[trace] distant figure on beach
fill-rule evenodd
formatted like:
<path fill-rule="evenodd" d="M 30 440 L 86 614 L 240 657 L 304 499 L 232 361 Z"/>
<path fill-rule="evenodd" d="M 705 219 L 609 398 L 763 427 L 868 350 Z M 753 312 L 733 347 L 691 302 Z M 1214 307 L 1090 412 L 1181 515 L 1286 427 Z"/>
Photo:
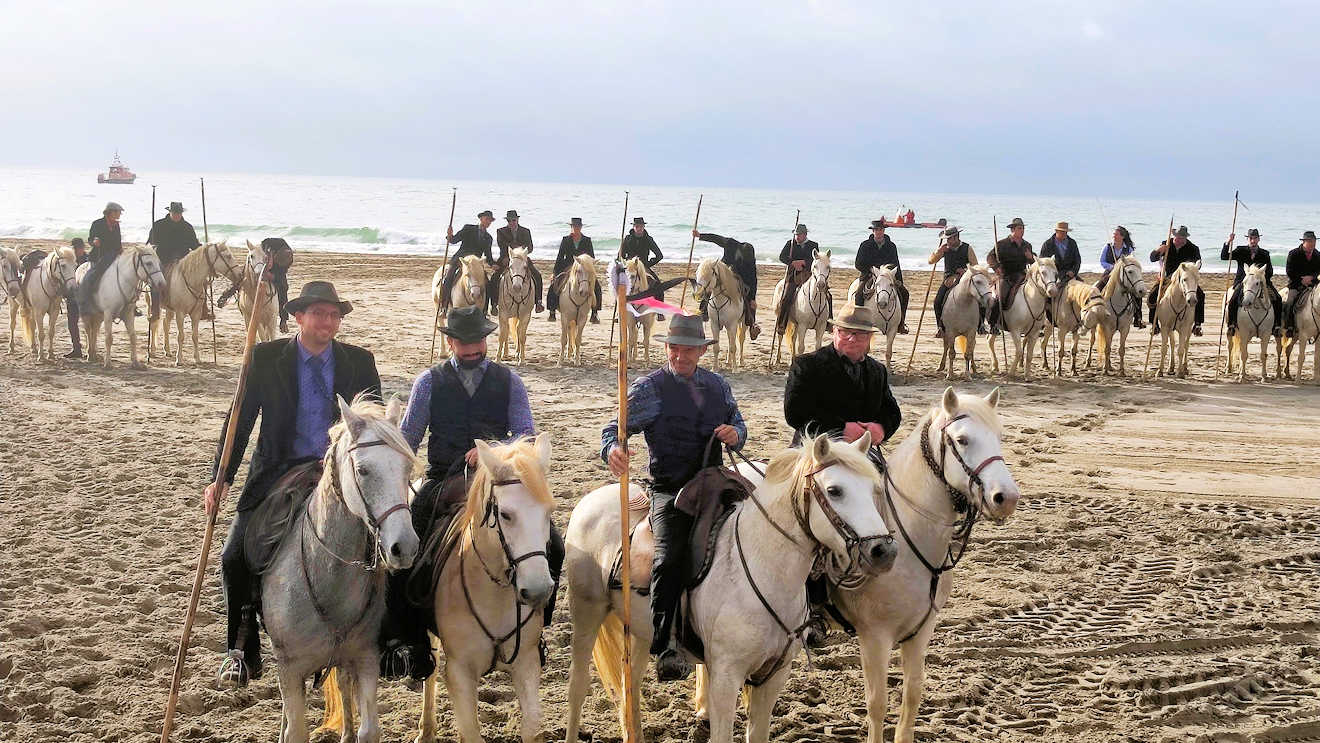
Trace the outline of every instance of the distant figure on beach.
<path fill-rule="evenodd" d="M 1265 283 L 1274 312 L 1274 323 L 1272 334 L 1276 337 L 1280 337 L 1283 319 L 1282 298 L 1272 282 L 1273 272 L 1272 262 L 1269 251 L 1259 246 L 1261 234 L 1257 228 L 1251 228 L 1247 234 L 1248 242 L 1246 246 L 1233 247 L 1235 234 L 1230 233 L 1228 240 L 1222 245 L 1220 259 L 1226 261 L 1237 261 L 1232 293 L 1226 312 L 1228 337 L 1234 337 L 1237 327 L 1237 314 L 1242 295 L 1242 283 L 1248 266 L 1264 266 L 1266 279 Z"/>
<path fill-rule="evenodd" d="M 174 265 L 191 251 L 200 245 L 194 227 L 182 217 L 185 210 L 181 202 L 175 201 L 170 203 L 166 216 L 154 222 L 147 237 L 147 243 L 154 248 L 161 264 L 161 269 L 167 280 Z M 160 298 L 152 291 L 151 296 L 151 317 L 155 318 L 159 312 Z"/>
<path fill-rule="evenodd" d="M 1065 221 L 1056 222 L 1053 236 L 1042 242 L 1040 257 L 1045 258 L 1055 258 L 1061 289 L 1070 281 L 1078 277 L 1081 269 L 1081 259 L 1079 246 L 1073 238 L 1069 236 L 1070 228 L 1069 223 Z"/>
<path fill-rule="evenodd" d="M 266 257 L 265 261 L 267 269 L 270 273 L 272 287 L 276 293 L 280 321 L 279 326 L 280 332 L 288 333 L 288 271 L 294 261 L 294 252 L 285 239 L 277 237 L 263 239 L 260 245 Z M 217 306 L 221 307 L 240 290 L 241 281 L 233 284 L 217 298 Z"/>
<path fill-rule="evenodd" d="M 645 229 L 646 221 L 641 217 L 635 217 L 633 221 L 633 228 L 624 239 L 621 246 L 621 258 L 625 261 L 631 258 L 637 258 L 641 260 L 655 285 L 661 282 L 653 267 L 662 260 L 663 254 L 651 235 Z M 660 301 L 664 301 L 664 293 L 662 289 L 656 296 Z"/>
<path fill-rule="evenodd" d="M 1173 233 L 1173 249 L 1165 259 L 1165 255 L 1168 250 L 1167 240 L 1162 242 L 1150 255 L 1150 260 L 1154 262 L 1163 262 L 1165 284 L 1182 263 L 1188 262 L 1199 263 L 1202 259 L 1199 247 L 1188 240 L 1190 233 L 1185 224 Z M 1198 286 L 1196 292 L 1196 301 L 1192 334 L 1201 337 L 1204 318 L 1205 292 Z M 1155 315 L 1161 291 L 1148 292 L 1149 319 L 1154 333 Z"/>
<path fill-rule="evenodd" d="M 72 350 L 63 358 L 75 360 L 86 358 L 82 350 L 79 326 L 79 313 L 77 301 L 75 296 L 67 296 L 66 301 L 67 325 L 71 340 Z M 86 250 L 85 241 L 81 238 L 72 238 L 71 245 L 75 258 L 75 265 L 80 265 L 90 260 Z"/>
<path fill-rule="evenodd" d="M 88 242 L 92 247 L 90 257 L 91 266 L 78 287 L 77 296 L 79 307 L 85 311 L 91 309 L 91 299 L 102 275 L 111 266 L 122 251 L 122 235 L 120 227 L 120 219 L 124 210 L 122 206 L 113 201 L 108 203 L 103 211 L 103 216 L 92 223 L 89 231 Z"/>
<path fill-rule="evenodd" d="M 520 226 L 517 210 L 507 210 L 506 215 L 506 226 L 496 229 L 496 240 L 498 251 L 497 267 L 488 281 L 488 291 L 489 313 L 493 315 L 498 313 L 499 286 L 503 273 L 508 268 L 509 251 L 514 248 L 524 248 L 530 257 L 533 249 L 533 240 L 528 228 Z M 545 310 L 542 301 L 543 287 L 541 274 L 529 259 L 528 263 L 535 294 L 535 311 L 539 313 Z"/>
<path fill-rule="evenodd" d="M 895 290 L 898 295 L 900 306 L 900 321 L 898 333 L 905 334 L 909 332 L 905 323 L 909 299 L 909 292 L 904 283 L 896 245 L 885 233 L 887 224 L 884 218 L 870 222 L 871 235 L 859 245 L 855 260 L 855 267 L 860 273 L 859 287 L 852 301 L 857 305 L 864 305 L 866 296 L 874 291 L 874 275 L 871 269 L 875 267 L 893 267 L 895 279 Z"/>
<path fill-rule="evenodd" d="M 1025 280 L 1027 266 L 1036 260 L 1031 244 L 1024 239 L 1025 224 L 1021 218 L 1014 218 L 1008 225 L 1009 235 L 996 243 L 987 258 L 988 265 L 997 275 L 996 291 L 1001 301 L 991 306 L 990 315 L 991 332 L 998 334 L 1003 328 L 1002 314 L 1007 312 L 1012 303 L 1018 289 Z"/>
<path fill-rule="evenodd" d="M 495 262 L 492 253 L 492 237 L 488 230 L 494 220 L 493 213 L 488 209 L 477 214 L 478 224 L 465 224 L 457 234 L 453 233 L 452 228 L 447 228 L 446 237 L 448 244 L 461 243 L 460 247 L 451 258 L 449 265 L 442 282 L 441 301 L 443 309 L 447 310 L 450 302 L 451 289 L 461 270 L 461 258 L 472 255 L 483 257 L 488 265 L 493 266 Z"/>
<path fill-rule="evenodd" d="M 743 242 L 731 237 L 725 237 L 712 233 L 703 233 L 695 229 L 691 233 L 699 240 L 718 245 L 724 250 L 720 260 L 727 265 L 740 280 L 744 306 L 744 323 L 749 330 L 750 338 L 754 340 L 759 336 L 760 328 L 756 321 L 756 302 L 757 282 L 755 253 L 752 244 Z M 702 299 L 699 306 L 702 317 L 706 318 L 709 296 Z"/>
<path fill-rule="evenodd" d="M 784 292 L 779 305 L 776 309 L 776 332 L 782 334 L 786 329 L 788 317 L 800 286 L 810 275 L 809 264 L 820 247 L 815 241 L 807 239 L 808 229 L 805 224 L 798 224 L 793 237 L 785 243 L 779 256 L 779 261 L 788 267 Z"/>
<path fill-rule="evenodd" d="M 1129 230 L 1122 225 L 1118 225 L 1115 229 L 1110 243 L 1103 248 L 1100 255 L 1100 263 L 1104 272 L 1096 284 L 1097 289 L 1103 290 L 1107 284 L 1113 269 L 1121 258 L 1135 253 Z M 1133 312 L 1133 326 L 1140 329 L 1145 327 L 1145 323 L 1141 321 L 1139 312 Z"/>
<path fill-rule="evenodd" d="M 570 234 L 562 237 L 552 271 L 552 280 L 546 294 L 546 305 L 549 310 L 548 321 L 556 321 L 556 312 L 559 305 L 560 285 L 565 277 L 565 273 L 577 257 L 583 255 L 595 257 L 593 244 L 591 238 L 583 234 L 583 221 L 579 216 L 570 219 Z M 590 322 L 599 323 L 598 315 L 602 301 L 601 285 L 598 281 L 595 285 L 595 302 L 591 311 Z"/>
<path fill-rule="evenodd" d="M 951 226 L 943 230 L 941 244 L 929 258 L 928 263 L 932 265 L 943 259 L 943 279 L 936 293 L 933 308 L 937 325 L 936 338 L 944 338 L 943 306 L 951 289 L 956 286 L 969 266 L 978 265 L 978 259 L 970 244 L 961 240 L 961 229 Z M 980 316 L 983 333 L 986 314 L 985 307 L 980 307 Z"/>

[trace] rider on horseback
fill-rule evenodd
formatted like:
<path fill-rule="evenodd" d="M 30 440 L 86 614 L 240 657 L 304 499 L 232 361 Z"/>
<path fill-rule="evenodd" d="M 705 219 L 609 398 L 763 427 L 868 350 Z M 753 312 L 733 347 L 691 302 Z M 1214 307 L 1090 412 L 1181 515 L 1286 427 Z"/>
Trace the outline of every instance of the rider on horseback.
<path fill-rule="evenodd" d="M 894 289 L 898 295 L 900 306 L 900 320 L 898 334 L 905 334 L 909 332 L 905 323 L 905 319 L 909 300 L 909 292 L 904 284 L 896 245 L 885 233 L 886 221 L 882 218 L 871 222 L 871 235 L 859 245 L 855 260 L 855 266 L 860 275 L 859 287 L 853 299 L 854 304 L 864 305 L 866 294 L 874 292 L 874 275 L 871 268 L 893 266 L 895 282 Z"/>
<path fill-rule="evenodd" d="M 1182 263 L 1187 262 L 1199 263 L 1202 257 L 1198 246 L 1189 241 L 1189 229 L 1184 224 L 1173 235 L 1173 251 L 1165 258 L 1167 250 L 1167 241 L 1163 241 L 1150 255 L 1150 260 L 1154 262 L 1162 262 L 1164 270 L 1164 279 L 1163 286 L 1167 288 L 1170 278 Z M 1204 321 L 1205 292 L 1198 286 L 1195 299 L 1194 322 L 1191 334 L 1199 337 L 1202 333 L 1201 327 Z M 1155 325 L 1155 316 L 1158 303 L 1164 291 L 1153 291 L 1148 293 L 1149 317 L 1153 333 L 1158 331 Z"/>
<path fill-rule="evenodd" d="M 719 450 L 709 451 L 707 445 L 712 435 L 729 448 L 740 449 L 746 441 L 747 429 L 728 382 L 718 374 L 698 367 L 698 362 L 712 341 L 706 339 L 703 325 L 698 317 L 677 315 L 670 320 L 668 336 L 659 337 L 666 344 L 668 364 L 636 380 L 628 389 L 627 417 L 628 435 L 643 433 L 650 453 L 650 520 L 655 543 L 650 592 L 654 632 L 650 652 L 657 656 L 657 679 L 664 681 L 684 678 L 693 670 L 677 648 L 673 635 L 679 600 L 686 585 L 687 551 L 693 519 L 673 505 L 678 493 L 702 468 L 721 463 Z M 630 452 L 620 445 L 617 417 L 603 428 L 601 456 L 616 477 L 627 471 Z"/>
<path fill-rule="evenodd" d="M 580 254 L 595 257 L 593 244 L 591 238 L 582 234 L 583 222 L 580 217 L 573 217 L 570 222 L 570 234 L 563 237 L 553 266 L 551 284 L 546 293 L 546 306 L 550 310 L 548 320 L 553 322 L 559 305 L 559 286 L 569 268 Z M 591 310 L 590 323 L 599 323 L 598 314 L 602 301 L 601 284 L 597 282 L 594 288 L 595 300 Z"/>
<path fill-rule="evenodd" d="M 1286 333 L 1291 337 L 1296 336 L 1296 308 L 1302 296 L 1309 291 L 1314 291 L 1317 283 L 1320 279 L 1320 253 L 1316 249 L 1316 236 L 1314 231 L 1308 230 L 1303 233 L 1299 246 L 1290 251 L 1287 258 L 1286 271 L 1288 278 L 1288 295 L 1284 312 Z"/>
<path fill-rule="evenodd" d="M 222 576 L 228 614 L 227 649 L 219 674 L 220 683 L 239 688 L 262 673 L 257 621 L 259 584 L 243 548 L 247 531 L 261 525 L 251 523 L 254 511 L 269 494 L 274 484 L 295 466 L 320 461 L 329 446 L 328 430 L 340 414 L 335 395 L 351 401 L 361 392 L 380 396 L 381 386 L 373 355 L 368 350 L 335 341 L 342 317 L 353 309 L 350 302 L 340 300 L 331 282 L 313 281 L 304 286 L 300 296 L 288 303 L 299 326 L 299 334 L 259 344 L 254 348 L 245 396 L 236 423 L 233 452 L 219 489 L 215 485 L 226 424 L 222 431 L 210 483 L 203 492 L 207 509 L 215 512 L 236 476 L 253 427 L 260 413 L 261 426 L 248 474 L 222 554 Z"/>
<path fill-rule="evenodd" d="M 793 238 L 785 243 L 779 256 L 779 261 L 787 266 L 785 287 L 779 305 L 776 309 L 776 333 L 782 334 L 786 328 L 798 289 L 810 276 L 810 264 L 819 248 L 815 241 L 807 239 L 808 230 L 806 225 L 798 223 Z M 830 317 L 834 316 L 830 308 Z"/>
<path fill-rule="evenodd" d="M 447 310 L 451 301 L 451 290 L 461 271 L 461 258 L 472 255 L 483 257 L 488 265 L 494 265 L 492 250 L 492 237 L 488 230 L 494 219 L 492 211 L 486 210 L 478 213 L 478 224 L 465 224 L 457 234 L 453 233 L 451 228 L 447 229 L 446 236 L 448 244 L 461 243 L 460 247 L 451 258 L 442 282 L 441 306 Z"/>
<path fill-rule="evenodd" d="M 1036 260 L 1031 244 L 1024 239 L 1025 225 L 1021 218 L 1014 218 L 1008 226 L 1010 234 L 998 242 L 987 258 L 988 265 L 997 275 L 996 290 L 1001 301 L 991 306 L 989 316 L 992 333 L 997 334 L 1001 331 L 1004 325 L 1002 314 L 1007 312 L 1010 307 L 1019 287 L 1025 280 L 1027 266 Z"/>
<path fill-rule="evenodd" d="M 499 256 L 496 262 L 497 267 L 489 279 L 487 295 L 491 314 L 498 313 L 499 291 L 500 279 L 509 266 L 509 251 L 515 248 L 523 248 L 530 257 L 533 249 L 532 237 L 528 228 L 519 225 L 519 216 L 515 210 L 508 210 L 506 217 L 507 226 L 498 228 L 496 232 L 496 241 L 499 252 Z M 535 311 L 540 312 L 544 310 L 542 302 L 542 276 L 529 258 L 528 264 L 534 289 Z"/>
<path fill-rule="evenodd" d="M 193 226 L 183 218 L 184 207 L 181 202 L 170 202 L 167 212 L 167 216 L 155 221 L 152 226 L 147 240 L 148 244 L 154 247 L 161 264 L 161 271 L 168 278 L 172 267 L 200 244 Z M 160 298 L 154 290 L 151 294 L 152 317 L 157 316 L 159 309 Z"/>
<path fill-rule="evenodd" d="M 944 338 L 943 313 L 943 306 L 951 289 L 957 285 L 968 266 L 978 265 L 977 257 L 970 244 L 962 241 L 960 237 L 961 232 L 959 228 L 951 226 L 943 230 L 941 236 L 941 244 L 928 260 L 929 265 L 943 259 L 944 278 L 935 296 L 933 308 L 937 325 L 936 338 Z M 982 327 L 980 332 L 984 332 L 985 310 L 983 306 L 980 310 Z"/>
<path fill-rule="evenodd" d="M 107 269 L 111 266 L 122 251 L 122 236 L 120 226 L 120 218 L 124 210 L 117 202 L 108 202 L 103 212 L 103 217 L 94 221 L 89 230 L 88 242 L 92 247 L 90 254 L 91 267 L 78 286 L 77 301 L 83 313 L 91 309 L 91 301 L 101 277 Z"/>
<path fill-rule="evenodd" d="M 700 240 L 718 245 L 724 250 L 720 260 L 727 265 L 740 280 L 744 305 L 744 323 L 748 328 L 751 339 L 755 340 L 760 332 L 760 327 L 756 322 L 756 297 L 757 287 L 756 260 L 753 246 L 749 243 L 744 243 L 733 238 L 728 238 L 712 233 L 702 233 L 694 228 L 692 235 Z M 699 306 L 702 317 L 706 316 L 709 297 L 703 297 Z"/>

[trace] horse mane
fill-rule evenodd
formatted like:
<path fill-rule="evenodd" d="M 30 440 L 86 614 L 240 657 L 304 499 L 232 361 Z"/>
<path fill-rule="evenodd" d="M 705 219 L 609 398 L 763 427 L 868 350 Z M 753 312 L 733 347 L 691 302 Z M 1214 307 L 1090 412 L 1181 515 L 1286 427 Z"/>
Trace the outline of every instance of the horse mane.
<path fill-rule="evenodd" d="M 509 257 L 511 261 L 514 258 L 521 258 L 527 260 L 530 266 L 530 262 L 526 248 L 516 247 L 509 250 Z"/>
<path fill-rule="evenodd" d="M 72 248 L 68 246 L 55 247 L 51 252 L 51 256 L 58 256 L 58 260 L 67 260 L 76 262 L 76 256 Z"/>
<path fill-rule="evenodd" d="M 716 273 L 718 279 L 722 282 L 731 282 L 735 278 L 731 268 L 721 260 L 715 257 L 706 257 L 699 263 L 696 280 L 701 283 L 703 276 L 712 271 Z"/>
<path fill-rule="evenodd" d="M 959 394 L 957 412 L 961 414 L 966 414 L 998 435 L 1002 435 L 1002 423 L 995 407 L 990 404 L 984 397 L 975 394 L 969 395 Z M 943 410 L 938 402 L 918 423 L 917 428 L 918 432 L 926 420 Z"/>
<path fill-rule="evenodd" d="M 768 488 L 786 486 L 788 497 L 796 499 L 802 496 L 807 474 L 834 463 L 839 463 L 853 470 L 870 476 L 876 484 L 880 485 L 880 476 L 868 457 L 854 447 L 838 439 L 831 439 L 828 461 L 817 461 L 814 455 L 816 443 L 820 438 L 829 438 L 824 433 L 803 440 L 801 446 L 783 450 L 771 458 L 766 469 L 765 483 Z"/>
<path fill-rule="evenodd" d="M 1045 266 L 1048 261 L 1048 267 L 1057 271 L 1057 263 L 1053 257 L 1045 257 L 1041 258 L 1038 258 L 1033 265 L 1036 271 L 1039 271 L 1041 267 Z"/>
<path fill-rule="evenodd" d="M 628 271 L 636 277 L 634 290 L 642 290 L 649 288 L 650 278 L 641 259 L 636 257 L 626 259 L 625 266 Z"/>
<path fill-rule="evenodd" d="M 517 477 L 538 502 L 553 508 L 554 500 L 533 439 L 521 437 L 508 444 L 494 446 L 490 449 Z M 483 466 L 477 466 L 467 491 L 464 509 L 451 527 L 450 536 L 457 536 L 460 530 L 465 537 L 478 527 L 485 515 L 486 499 L 493 482 L 492 473 Z M 471 544 L 471 538 L 463 540 L 464 545 Z"/>
<path fill-rule="evenodd" d="M 598 282 L 598 278 L 596 274 L 594 258 L 586 254 L 575 256 L 574 260 L 576 264 L 584 268 L 587 272 L 589 284 L 593 288 Z"/>
<path fill-rule="evenodd" d="M 478 269 L 473 266 L 479 266 L 482 260 L 482 256 L 472 255 L 468 255 L 463 257 L 460 261 L 463 273 L 473 273 Z M 484 273 L 484 268 L 481 268 L 482 272 Z"/>
<path fill-rule="evenodd" d="M 391 448 L 408 457 L 410 461 L 414 461 L 416 456 L 398 426 L 387 418 L 385 406 L 370 393 L 364 391 L 355 396 L 350 406 L 351 411 L 365 419 L 365 428 L 357 433 L 355 438 L 359 438 L 367 431 L 373 432 Z M 348 423 L 342 418 L 329 429 L 329 445 L 323 460 L 323 473 L 318 485 L 318 494 L 329 496 L 328 490 L 333 487 L 336 452 L 340 441 L 349 431 Z"/>

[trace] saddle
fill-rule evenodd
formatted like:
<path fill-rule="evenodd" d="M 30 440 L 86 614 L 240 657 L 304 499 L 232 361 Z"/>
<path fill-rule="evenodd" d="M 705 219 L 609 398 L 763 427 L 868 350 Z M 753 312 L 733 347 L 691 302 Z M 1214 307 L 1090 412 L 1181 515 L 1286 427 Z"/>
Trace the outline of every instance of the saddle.
<path fill-rule="evenodd" d="M 48 254 L 44 251 L 36 249 L 27 253 L 20 258 L 20 265 L 23 273 L 26 274 L 36 267 Z"/>
<path fill-rule="evenodd" d="M 280 546 L 296 524 L 322 475 L 323 463 L 319 459 L 295 466 L 276 480 L 261 503 L 255 508 L 244 537 L 244 555 L 253 574 L 259 577 L 268 570 L 276 555 Z"/>
<path fill-rule="evenodd" d="M 1021 288 L 1026 282 L 1026 276 L 1022 275 L 1015 278 L 1013 282 L 1002 295 L 1002 308 L 1005 313 L 1010 309 L 1015 298 Z M 1001 288 L 1004 282 L 1002 278 L 1000 284 Z"/>
<path fill-rule="evenodd" d="M 425 609 L 426 622 L 431 633 L 439 633 L 435 623 L 435 589 L 440 575 L 457 544 L 457 539 L 450 538 L 450 528 L 465 506 L 466 482 L 461 473 L 448 478 L 441 483 L 418 491 L 412 499 L 412 522 L 421 544 L 417 557 L 402 583 L 405 601 L 414 608 Z"/>

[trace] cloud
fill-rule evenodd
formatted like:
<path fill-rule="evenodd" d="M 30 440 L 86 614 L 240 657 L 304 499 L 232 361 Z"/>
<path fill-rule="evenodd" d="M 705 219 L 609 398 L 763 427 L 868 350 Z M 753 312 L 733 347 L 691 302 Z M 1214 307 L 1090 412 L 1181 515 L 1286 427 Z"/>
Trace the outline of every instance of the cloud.
<path fill-rule="evenodd" d="M 1087 19 L 1082 26 L 1082 35 L 1088 39 L 1097 40 L 1104 38 L 1106 34 L 1103 28 L 1093 20 Z"/>

